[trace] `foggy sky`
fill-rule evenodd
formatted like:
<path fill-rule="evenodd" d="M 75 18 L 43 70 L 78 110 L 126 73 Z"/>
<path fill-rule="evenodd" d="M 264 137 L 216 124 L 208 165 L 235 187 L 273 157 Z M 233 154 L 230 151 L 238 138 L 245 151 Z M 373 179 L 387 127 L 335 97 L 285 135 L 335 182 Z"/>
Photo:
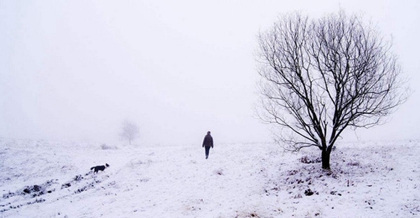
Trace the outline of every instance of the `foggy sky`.
<path fill-rule="evenodd" d="M 0 137 L 61 140 L 78 140 L 105 143 L 123 143 L 118 136 L 123 121 L 127 119 L 139 124 L 141 135 L 136 144 L 200 144 L 206 132 L 211 129 L 216 142 L 258 142 L 271 140 L 269 128 L 254 117 L 254 106 L 257 102 L 256 85 L 259 78 L 255 57 L 258 33 L 265 30 L 273 24 L 281 13 L 299 12 L 317 17 L 343 9 L 348 13 L 358 13 L 363 15 L 365 21 L 370 22 L 380 30 L 383 36 L 393 39 L 393 52 L 397 54 L 413 93 L 408 101 L 389 117 L 389 122 L 384 125 L 355 132 L 349 129 L 344 136 L 344 140 L 418 139 L 420 116 L 418 110 L 420 96 L 416 89 L 420 84 L 420 65 L 418 52 L 420 48 L 420 3 L 415 0 L 401 2 L 393 1 L 318 1 L 312 4 L 306 3 L 312 1 L 185 1 L 44 1 L 14 1 L 0 0 Z"/>

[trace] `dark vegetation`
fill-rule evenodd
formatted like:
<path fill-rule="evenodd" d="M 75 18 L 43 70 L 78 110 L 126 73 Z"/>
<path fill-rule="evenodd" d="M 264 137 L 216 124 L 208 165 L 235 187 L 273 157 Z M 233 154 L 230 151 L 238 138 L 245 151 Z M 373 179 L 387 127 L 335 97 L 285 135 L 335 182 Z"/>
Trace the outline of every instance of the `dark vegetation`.
<path fill-rule="evenodd" d="M 49 180 L 44 183 L 26 186 L 13 192 L 9 191 L 7 194 L 3 194 L 2 198 L 5 199 L 21 197 L 27 198 L 28 200 L 26 204 L 17 204 L 15 205 L 9 202 L 5 204 L 0 204 L 0 212 L 4 212 L 9 210 L 14 209 L 20 208 L 26 205 L 45 202 L 46 200 L 44 196 L 58 191 L 67 189 L 71 187 L 76 186 L 75 190 L 71 193 L 75 194 L 79 194 L 93 188 L 98 184 L 102 182 L 102 180 L 98 179 L 91 171 L 83 175 L 80 174 L 73 177 L 70 181 L 60 184 L 57 179 Z"/>

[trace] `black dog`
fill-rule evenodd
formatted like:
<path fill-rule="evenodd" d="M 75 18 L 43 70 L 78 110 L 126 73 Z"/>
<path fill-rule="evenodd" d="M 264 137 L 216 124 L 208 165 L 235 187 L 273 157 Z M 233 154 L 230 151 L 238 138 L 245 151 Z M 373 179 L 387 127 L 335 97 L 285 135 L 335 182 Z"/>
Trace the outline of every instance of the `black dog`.
<path fill-rule="evenodd" d="M 105 169 L 105 168 L 109 167 L 109 164 L 106 163 L 105 165 L 101 165 L 92 167 L 90 170 L 94 170 L 94 173 L 98 173 L 100 171 L 104 171 Z"/>

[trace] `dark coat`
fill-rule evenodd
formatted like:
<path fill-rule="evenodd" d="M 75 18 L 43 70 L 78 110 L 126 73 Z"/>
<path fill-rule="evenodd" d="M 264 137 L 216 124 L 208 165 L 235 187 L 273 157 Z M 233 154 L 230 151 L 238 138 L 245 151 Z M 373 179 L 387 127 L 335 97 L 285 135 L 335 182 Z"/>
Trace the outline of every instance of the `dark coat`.
<path fill-rule="evenodd" d="M 207 134 L 204 139 L 202 147 L 206 146 L 207 147 L 212 147 L 213 149 L 213 139 L 211 135 L 209 134 Z"/>

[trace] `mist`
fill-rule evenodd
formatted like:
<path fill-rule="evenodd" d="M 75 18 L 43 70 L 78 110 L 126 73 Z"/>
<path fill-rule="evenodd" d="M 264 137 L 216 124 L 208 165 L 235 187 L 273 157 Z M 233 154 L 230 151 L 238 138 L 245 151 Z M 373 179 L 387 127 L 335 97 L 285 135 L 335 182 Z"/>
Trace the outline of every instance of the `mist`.
<path fill-rule="evenodd" d="M 258 33 L 272 25 L 280 14 L 298 11 L 311 16 L 320 16 L 343 9 L 348 13 L 361 13 L 365 21 L 373 23 L 384 37 L 392 37 L 394 51 L 398 57 L 413 93 L 406 103 L 390 116 L 386 124 L 371 129 L 347 130 L 342 139 L 349 140 L 385 140 L 418 138 L 418 125 L 420 118 L 417 108 L 420 104 L 420 95 L 416 90 L 420 83 L 418 54 L 420 33 L 420 2 L 413 0 L 402 3 L 377 1 L 319 1 L 309 4 L 304 1 L 211 1 L 207 2 L 187 1 L 85 1 L 0 1 L 0 137 L 63 140 L 93 141 L 103 143 L 123 143 L 119 137 L 123 121 L 129 120 L 139 125 L 140 136 L 134 143 L 140 145 L 171 144 L 200 144 L 206 132 L 211 131 L 215 141 L 228 143 L 263 142 L 271 140 L 270 128 L 255 117 L 254 107 L 258 102 L 256 85 L 259 79 L 255 57 Z"/>

